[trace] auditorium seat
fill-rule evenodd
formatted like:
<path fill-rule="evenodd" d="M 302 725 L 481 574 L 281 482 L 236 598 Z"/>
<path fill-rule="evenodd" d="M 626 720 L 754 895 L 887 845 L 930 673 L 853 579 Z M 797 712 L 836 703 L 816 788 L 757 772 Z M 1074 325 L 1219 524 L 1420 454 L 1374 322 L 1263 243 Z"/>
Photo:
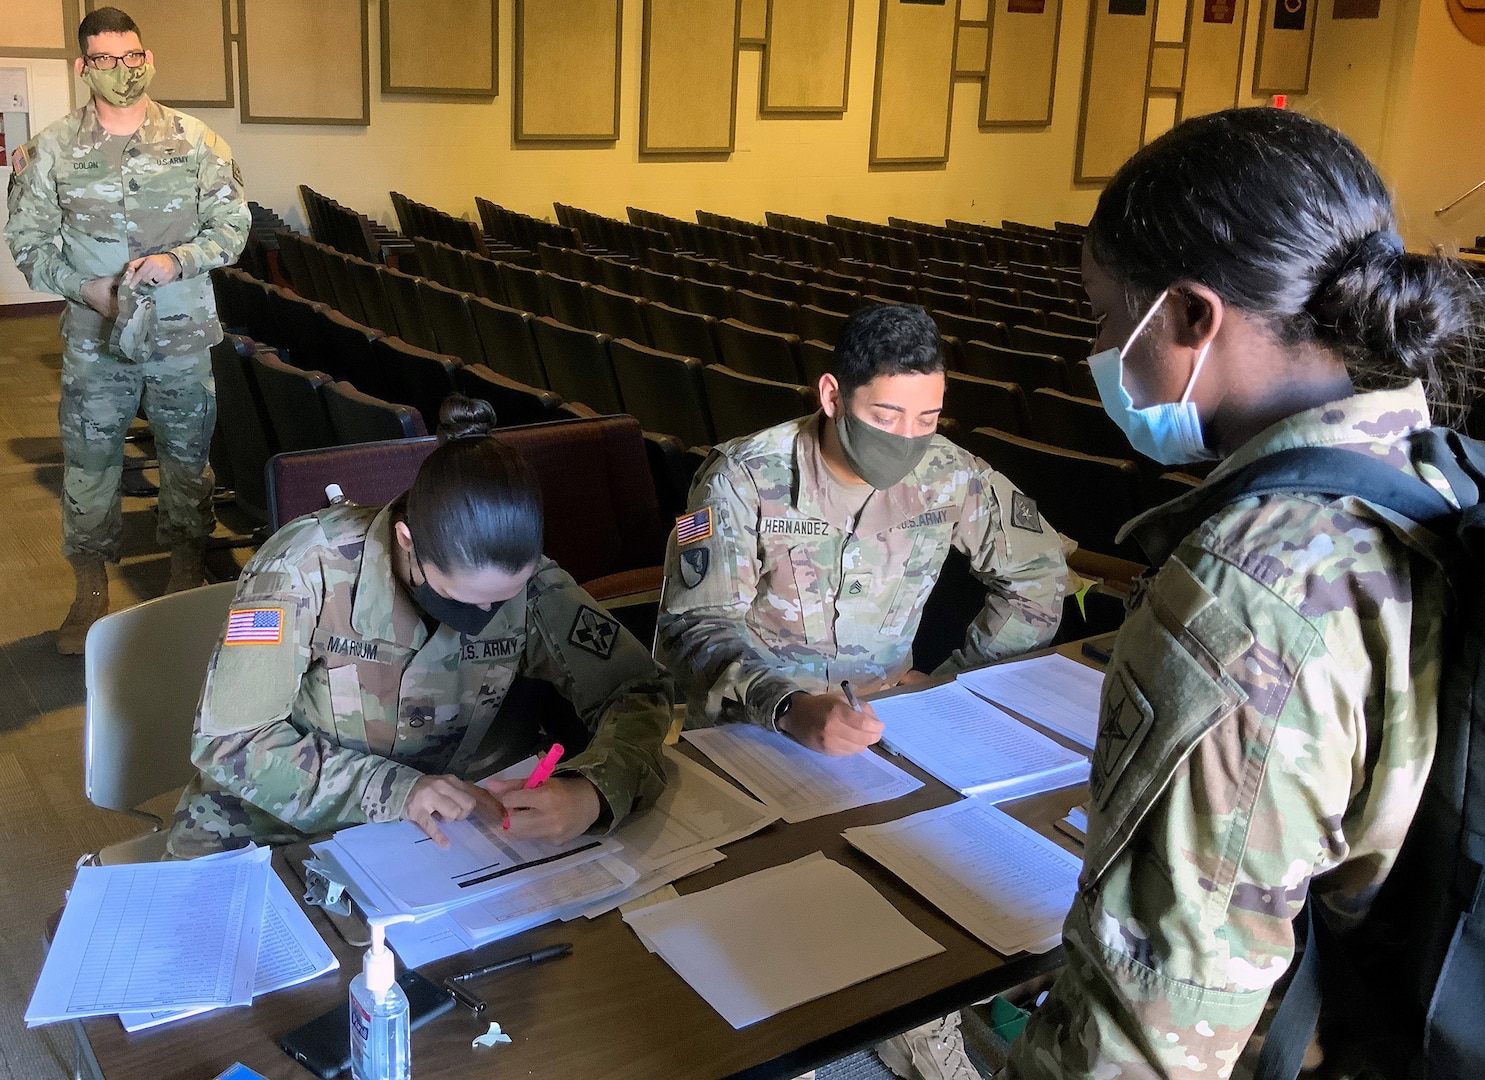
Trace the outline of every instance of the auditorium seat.
<path fill-rule="evenodd" d="M 610 344 L 610 352 L 617 383 L 628 413 L 636 417 L 645 430 L 673 435 L 689 446 L 714 444 L 716 437 L 707 405 L 701 374 L 704 365 L 698 359 L 652 349 L 624 339 L 615 339 Z"/>
<path fill-rule="evenodd" d="M 778 333 L 799 334 L 798 304 L 791 300 L 783 300 L 749 290 L 734 290 L 731 295 L 732 305 L 730 316 L 742 322 Z"/>
<path fill-rule="evenodd" d="M 644 295 L 639 269 L 630 264 L 618 259 L 601 257 L 596 260 L 600 269 L 600 283 L 613 290 L 631 295 Z"/>
<path fill-rule="evenodd" d="M 350 384 L 336 381 L 322 387 L 323 398 L 337 445 L 343 445 L 423 436 L 427 434 L 420 415 L 409 406 L 392 403 L 362 392 Z"/>
<path fill-rule="evenodd" d="M 1029 352 L 971 341 L 962 344 L 963 372 L 978 377 L 1016 383 L 1028 394 L 1042 386 L 1065 392 L 1068 386 L 1065 360 L 1055 355 Z"/>
<path fill-rule="evenodd" d="M 651 347 L 670 353 L 694 357 L 706 365 L 722 362 L 716 339 L 717 320 L 711 316 L 692 312 L 660 302 L 650 301 L 641 308 L 641 313 L 649 333 Z"/>
<path fill-rule="evenodd" d="M 743 436 L 810 413 L 817 407 L 814 395 L 806 386 L 755 377 L 737 372 L 723 365 L 711 365 L 703 369 L 702 376 L 718 442 Z"/>
<path fill-rule="evenodd" d="M 966 316 L 950 312 L 930 312 L 943 335 L 956 338 L 961 342 L 978 341 L 993 345 L 1006 345 L 1008 341 L 1007 325 L 1001 322 Z"/>
<path fill-rule="evenodd" d="M 711 315 L 719 320 L 730 317 L 733 309 L 732 296 L 735 290 L 731 287 L 682 277 L 681 285 L 685 308 L 692 311 Z"/>
<path fill-rule="evenodd" d="M 411 345 L 432 351 L 437 350 L 437 338 L 425 308 L 418 278 L 394 269 L 388 268 L 383 270 L 383 283 L 397 322 L 397 337 Z"/>
<path fill-rule="evenodd" d="M 551 421 L 557 419 L 561 398 L 551 391 L 527 385 L 498 373 L 484 365 L 460 366 L 454 373 L 456 388 L 467 396 L 489 402 L 495 410 L 497 425 L 503 427 Z"/>
<path fill-rule="evenodd" d="M 320 448 L 333 445 L 336 441 L 320 392 L 322 387 L 332 380 L 324 372 L 304 369 L 285 363 L 270 352 L 261 352 L 251 356 L 248 369 L 259 390 L 274 437 L 274 444 L 279 452 Z"/>
<path fill-rule="evenodd" d="M 1021 306 L 1021 300 L 1015 289 L 1006 286 L 990 285 L 977 282 L 969 282 L 970 295 L 977 299 L 981 299 L 1004 305 L 1015 307 Z"/>
<path fill-rule="evenodd" d="M 968 295 L 944 293 L 921 287 L 918 290 L 918 302 L 931 313 L 950 313 L 968 317 L 975 317 L 977 313 L 975 303 Z"/>
<path fill-rule="evenodd" d="M 651 301 L 656 301 L 675 307 L 690 310 L 684 283 L 686 279 L 673 275 L 662 274 L 643 268 L 636 268 L 635 273 L 639 287 L 638 294 Z"/>
<path fill-rule="evenodd" d="M 548 387 L 547 377 L 530 326 L 533 316 L 526 312 L 476 297 L 469 301 L 470 312 L 483 347 L 486 365 L 496 372 L 520 383 L 539 388 Z"/>
<path fill-rule="evenodd" d="M 1032 415 L 1032 435 L 1039 440 L 1062 448 L 1092 455 L 1135 459 L 1135 452 L 1117 425 L 1104 411 L 1099 401 L 1077 397 L 1042 387 L 1029 396 Z"/>
<path fill-rule="evenodd" d="M 1097 321 L 1079 314 L 1067 314 L 1059 312 L 1049 312 L 1047 318 L 1047 329 L 1054 332 L 1085 338 L 1090 341 L 1097 336 L 1098 328 Z"/>
<path fill-rule="evenodd" d="M 1056 295 L 1045 294 L 1029 290 L 1022 290 L 1020 294 L 1021 305 L 1042 310 L 1049 318 L 1054 312 L 1070 316 L 1079 316 L 1080 310 L 1077 301 Z"/>
<path fill-rule="evenodd" d="M 1025 394 L 1020 386 L 1012 382 L 1000 381 L 948 371 L 946 381 L 943 415 L 958 421 L 964 433 L 979 427 L 989 427 L 1023 437 L 1031 433 L 1031 419 Z"/>
<path fill-rule="evenodd" d="M 307 257 L 302 249 L 303 237 L 296 233 L 286 231 L 278 234 L 280 262 L 293 290 L 307 299 L 313 300 L 318 299 L 314 281 L 309 268 Z"/>
<path fill-rule="evenodd" d="M 376 355 L 371 348 L 371 342 L 384 336 L 383 332 L 354 321 L 339 312 L 328 311 L 321 314 L 324 321 L 321 331 L 324 348 L 322 368 L 335 379 L 354 383 L 358 389 L 373 395 L 384 396 L 388 388 L 385 374 Z"/>
<path fill-rule="evenodd" d="M 1060 356 L 1071 365 L 1089 358 L 1091 343 L 1089 339 L 1019 325 L 1011 330 L 1009 343 L 1012 347 L 1030 352 L 1049 353 Z"/>
<path fill-rule="evenodd" d="M 531 326 L 551 389 L 568 402 L 581 402 L 602 415 L 619 414 L 624 410 L 608 350 L 609 339 L 606 335 L 569 326 L 547 316 L 533 319 Z"/>
<path fill-rule="evenodd" d="M 518 265 L 510 262 L 498 261 L 497 266 L 509 306 L 540 316 L 548 314 L 540 283 L 541 271 Z"/>
<path fill-rule="evenodd" d="M 211 365 L 216 387 L 217 431 L 230 466 L 236 506 L 258 525 L 269 521 L 268 499 L 265 478 L 265 464 L 277 450 L 256 380 L 249 375 L 246 365 L 254 347 L 252 341 L 233 335 L 228 335 L 210 349 Z"/>
<path fill-rule="evenodd" d="M 347 271 L 355 288 L 365 317 L 359 321 L 386 334 L 398 334 L 400 329 L 381 275 L 382 269 L 378 265 L 359 259 L 347 258 L 346 263 Z"/>
<path fill-rule="evenodd" d="M 422 282 L 421 287 L 424 308 L 428 314 L 435 333 L 436 352 L 458 358 L 462 363 L 471 364 L 485 363 L 487 358 L 470 310 L 471 297 L 467 294 L 430 282 Z"/>
<path fill-rule="evenodd" d="M 326 249 L 311 239 L 301 238 L 300 245 L 313 287 L 313 296 L 305 298 L 332 305 L 336 300 L 334 284 L 330 277 L 325 255 Z"/>
<path fill-rule="evenodd" d="M 806 340 L 813 339 L 834 346 L 837 341 L 841 328 L 848 319 L 849 315 L 810 304 L 800 305 L 798 312 L 798 332 L 801 338 Z"/>
<path fill-rule="evenodd" d="M 547 314 L 555 320 L 569 326 L 586 330 L 592 330 L 588 304 L 585 294 L 588 286 L 583 282 L 548 271 L 542 274 L 539 282 Z"/>
<path fill-rule="evenodd" d="M 649 335 L 641 309 L 647 303 L 643 298 L 619 292 L 600 285 L 594 284 L 588 286 L 585 294 L 588 304 L 591 328 L 607 335 L 612 339 L 624 338 L 645 345 L 650 343 Z"/>
<path fill-rule="evenodd" d="M 745 324 L 733 319 L 723 319 L 716 324 L 717 343 L 722 362 L 738 373 L 785 383 L 800 383 L 801 377 L 798 355 L 798 335 L 778 333 Z"/>
<path fill-rule="evenodd" d="M 396 337 L 385 337 L 372 343 L 372 347 L 381 359 L 390 381 L 397 391 L 393 399 L 398 403 L 411 406 L 419 412 L 427 430 L 436 431 L 440 407 L 445 397 L 454 391 L 454 373 L 459 365 L 456 358 L 416 347 Z"/>
<path fill-rule="evenodd" d="M 862 295 L 859 289 L 851 289 L 841 288 L 817 282 L 812 282 L 805 285 L 802 298 L 805 303 L 840 314 L 849 315 L 860 307 Z"/>
<path fill-rule="evenodd" d="M 1068 366 L 1068 372 L 1069 392 L 1077 396 L 1094 400 L 1100 400 L 1100 395 L 1089 364 L 1088 360 L 1084 359 Z"/>
<path fill-rule="evenodd" d="M 834 346 L 826 342 L 814 339 L 805 339 L 800 342 L 799 353 L 801 373 L 807 386 L 813 388 L 817 386 L 821 375 L 834 372 Z"/>
<path fill-rule="evenodd" d="M 473 284 L 472 293 L 476 296 L 501 304 L 508 304 L 508 299 L 504 281 L 500 275 L 499 266 L 494 260 L 474 253 L 465 253 Z"/>
<path fill-rule="evenodd" d="M 803 284 L 795 279 L 766 272 L 753 272 L 749 277 L 746 287 L 755 294 L 783 301 L 799 302 L 803 292 Z"/>
<path fill-rule="evenodd" d="M 323 330 L 326 325 L 322 315 L 331 309 L 326 305 L 310 301 L 291 291 L 270 287 L 267 291 L 267 312 L 261 340 L 265 340 L 277 349 L 282 360 L 308 370 L 320 367 L 324 353 Z"/>
<path fill-rule="evenodd" d="M 977 317 L 1005 323 L 1009 327 L 1028 327 L 1045 328 L 1046 316 L 1042 310 L 1024 304 L 1019 305 L 1005 304 L 997 301 L 980 298 L 975 301 L 975 313 Z"/>

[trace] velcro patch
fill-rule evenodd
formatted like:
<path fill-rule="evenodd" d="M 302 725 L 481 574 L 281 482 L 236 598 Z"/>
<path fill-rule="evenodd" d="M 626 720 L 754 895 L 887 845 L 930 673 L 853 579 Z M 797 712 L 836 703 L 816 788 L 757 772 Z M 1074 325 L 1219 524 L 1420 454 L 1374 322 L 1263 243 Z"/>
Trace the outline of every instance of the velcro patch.
<path fill-rule="evenodd" d="M 710 549 L 702 547 L 680 551 L 680 572 L 682 581 L 687 588 L 695 588 L 704 581 L 710 568 Z"/>
<path fill-rule="evenodd" d="M 20 177 L 32 163 L 24 145 L 11 151 L 10 158 L 10 163 L 14 177 Z"/>
<path fill-rule="evenodd" d="M 1039 513 L 1035 501 L 1020 491 L 1014 491 L 1012 495 L 1011 516 L 1011 525 L 1021 529 L 1038 533 L 1043 532 Z"/>
<path fill-rule="evenodd" d="M 224 644 L 229 646 L 240 645 L 277 645 L 282 641 L 283 611 L 281 607 L 234 610 L 230 613 Z"/>
<path fill-rule="evenodd" d="M 676 527 L 677 545 L 684 545 L 709 539 L 713 535 L 712 520 L 712 511 L 710 507 L 704 507 L 694 513 L 677 518 Z"/>
<path fill-rule="evenodd" d="M 619 633 L 619 624 L 609 616 L 586 605 L 579 609 L 568 638 L 569 643 L 605 660 L 611 656 Z"/>

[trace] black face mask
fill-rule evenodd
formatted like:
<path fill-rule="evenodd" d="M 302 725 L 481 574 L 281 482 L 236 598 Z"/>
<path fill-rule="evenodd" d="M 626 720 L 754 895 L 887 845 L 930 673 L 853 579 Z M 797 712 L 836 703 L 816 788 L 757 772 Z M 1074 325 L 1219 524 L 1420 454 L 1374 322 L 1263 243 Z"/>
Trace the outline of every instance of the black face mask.
<path fill-rule="evenodd" d="M 495 603 L 488 609 L 450 599 L 439 594 L 429 584 L 426 572 L 414 545 L 413 556 L 424 581 L 412 588 L 412 598 L 428 615 L 466 636 L 473 637 L 481 633 L 502 607 L 504 602 Z"/>

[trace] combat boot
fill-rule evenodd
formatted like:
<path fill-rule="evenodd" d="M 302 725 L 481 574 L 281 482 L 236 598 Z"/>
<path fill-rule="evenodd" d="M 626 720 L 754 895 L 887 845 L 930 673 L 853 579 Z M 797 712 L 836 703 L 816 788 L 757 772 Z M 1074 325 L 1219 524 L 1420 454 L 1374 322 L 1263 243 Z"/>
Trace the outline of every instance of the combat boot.
<path fill-rule="evenodd" d="M 56 633 L 56 647 L 62 655 L 83 655 L 88 631 L 92 624 L 108 612 L 109 603 L 107 574 L 104 559 L 94 556 L 69 556 L 76 583 L 75 598 L 63 623 Z"/>
<path fill-rule="evenodd" d="M 183 591 L 197 587 L 202 584 L 204 572 L 204 545 L 199 539 L 173 545 L 171 552 L 171 570 L 166 589 L 167 594 Z"/>

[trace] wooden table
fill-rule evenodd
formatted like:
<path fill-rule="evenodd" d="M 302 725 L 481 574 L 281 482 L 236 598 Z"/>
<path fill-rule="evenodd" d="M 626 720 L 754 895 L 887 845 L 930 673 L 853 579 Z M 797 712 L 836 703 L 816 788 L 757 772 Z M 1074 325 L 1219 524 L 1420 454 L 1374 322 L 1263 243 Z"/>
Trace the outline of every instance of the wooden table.
<path fill-rule="evenodd" d="M 900 757 L 893 762 L 926 782 L 904 798 L 796 824 L 778 823 L 724 849 L 725 861 L 675 884 L 680 893 L 690 893 L 819 851 L 859 873 L 914 924 L 945 947 L 942 953 L 735 1031 L 660 958 L 649 953 L 615 911 L 596 919 L 548 925 L 423 968 L 434 981 L 484 962 L 565 941 L 573 944 L 572 956 L 537 966 L 512 969 L 469 985 L 489 1006 L 478 1021 L 461 1007 L 412 1034 L 414 1074 L 419 1079 L 478 1077 L 628 1080 L 716 1080 L 723 1077 L 784 1080 L 1057 968 L 1062 951 L 1005 958 L 986 947 L 872 860 L 850 847 L 839 834 L 846 828 L 889 821 L 954 801 L 960 796 Z M 111 1017 L 89 1020 L 81 1026 L 105 1080 L 207 1080 L 238 1060 L 273 1080 L 305 1080 L 311 1075 L 277 1048 L 279 1036 L 334 1006 L 346 1006 L 348 981 L 360 970 L 362 950 L 347 946 L 320 911 L 311 909 L 311 919 L 342 962 L 340 970 L 307 984 L 262 996 L 249 1008 L 222 1010 L 130 1035 Z M 1002 808 L 1060 843 L 1069 844 L 1051 825 L 1087 796 L 1085 788 L 1072 788 L 1006 804 Z M 471 1039 L 497 1020 L 513 1039 L 513 1044 L 472 1050 Z M 296 895 L 303 890 L 280 852 L 274 865 Z M 1075 646 L 1058 650 L 1080 659 Z"/>

